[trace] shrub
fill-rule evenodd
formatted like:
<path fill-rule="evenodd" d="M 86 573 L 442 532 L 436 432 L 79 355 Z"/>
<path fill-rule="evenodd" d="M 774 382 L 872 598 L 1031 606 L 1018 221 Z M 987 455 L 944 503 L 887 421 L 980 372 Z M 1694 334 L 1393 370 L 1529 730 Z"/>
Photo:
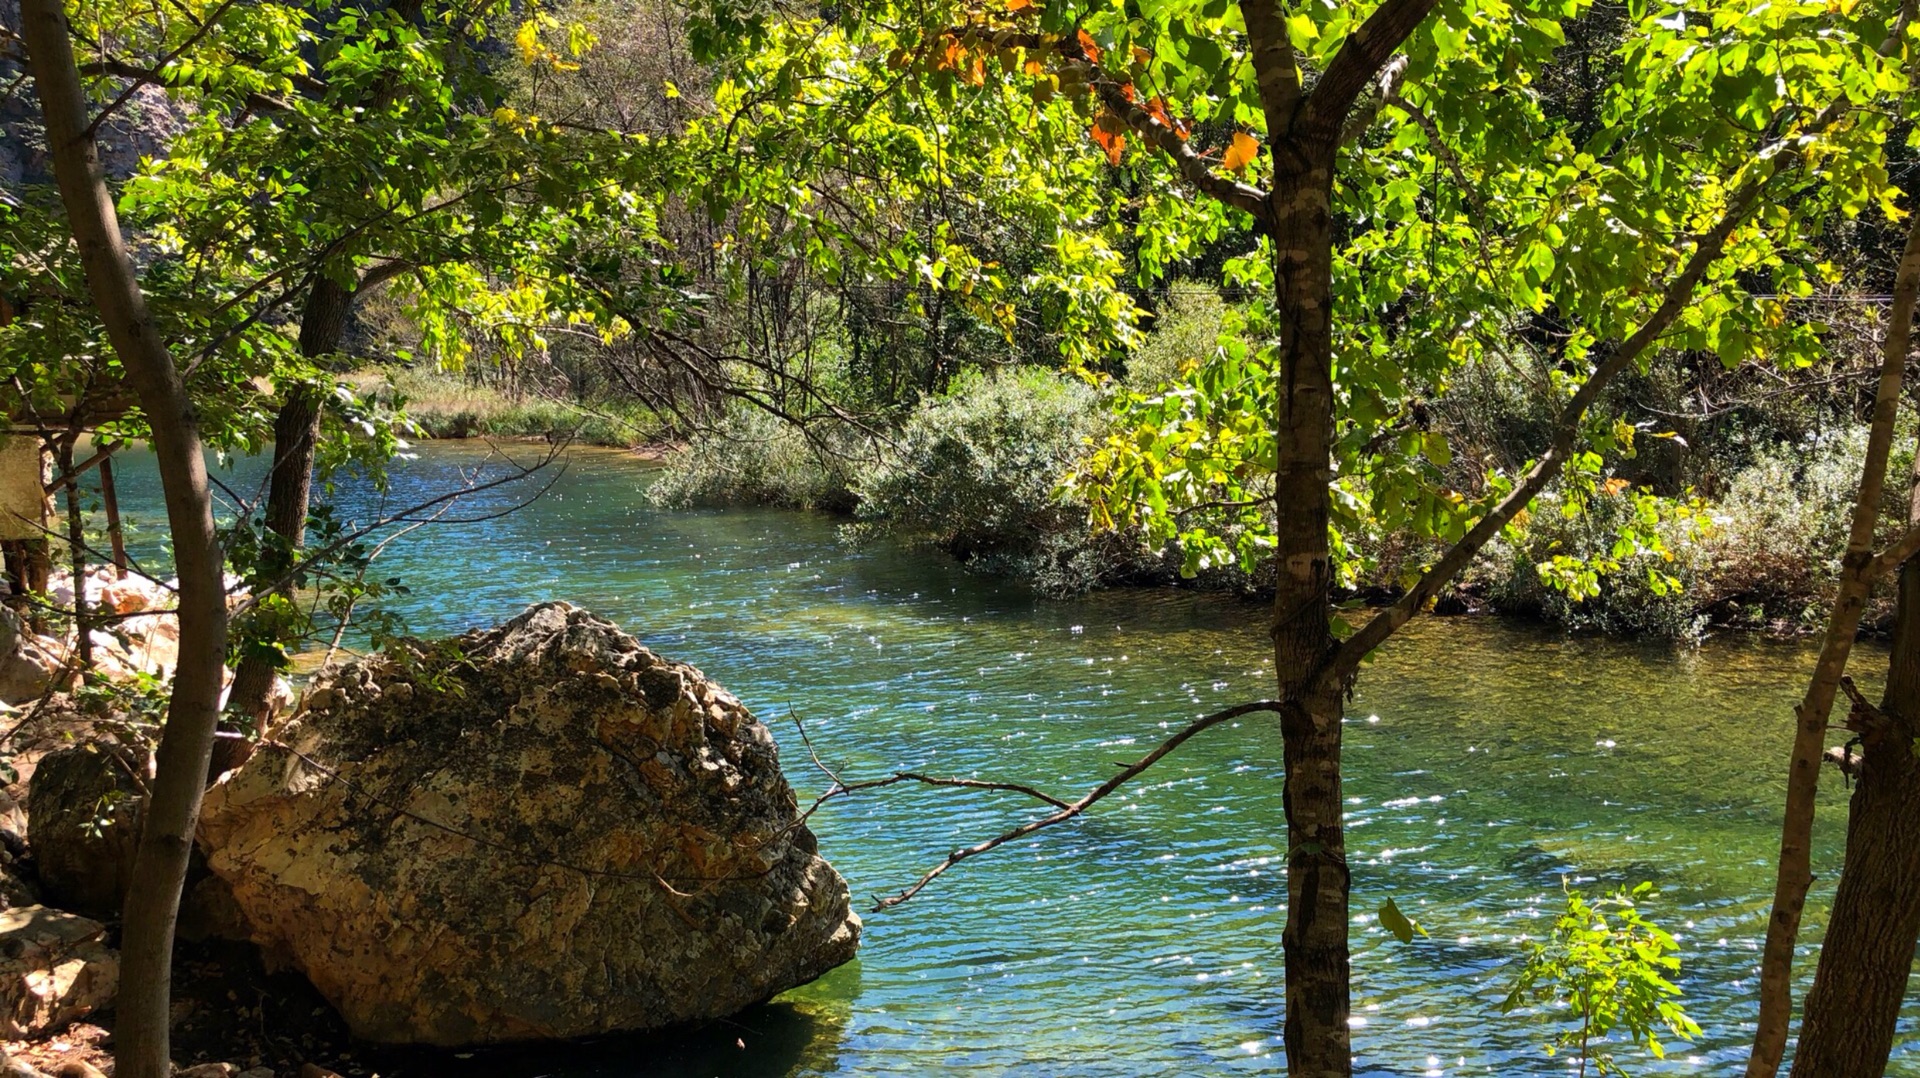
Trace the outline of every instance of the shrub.
<path fill-rule="evenodd" d="M 1866 444 L 1867 428 L 1859 426 L 1796 446 L 1765 450 L 1732 478 L 1714 517 L 1715 529 L 1705 542 L 1711 565 L 1703 603 L 1712 605 L 1719 620 L 1741 624 L 1810 627 L 1824 620 L 1845 547 Z M 1881 508 L 1883 540 L 1897 533 L 1906 516 L 1907 476 L 1911 458 L 1910 448 L 1895 455 Z"/>
<path fill-rule="evenodd" d="M 1698 604 L 1704 555 L 1690 522 L 1667 519 L 1653 528 L 1666 547 L 1664 552 L 1631 548 L 1619 538 L 1641 510 L 1635 491 L 1595 492 L 1583 512 L 1568 516 L 1562 495 L 1552 492 L 1539 497 L 1518 538 L 1500 538 L 1489 544 L 1461 586 L 1482 593 L 1493 608 L 1502 612 L 1532 615 L 1579 630 L 1680 639 L 1696 638 L 1707 626 Z M 1577 596 L 1549 583 L 1542 566 L 1553 566 L 1558 558 L 1565 566 L 1609 564 L 1590 584 L 1591 593 Z"/>
<path fill-rule="evenodd" d="M 1227 305 L 1216 290 L 1185 281 L 1168 292 L 1149 333 L 1126 362 L 1126 384 L 1141 393 L 1150 393 L 1179 380 L 1184 368 L 1212 353 L 1224 328 Z"/>
<path fill-rule="evenodd" d="M 1576 1054 L 1582 1076 L 1593 1063 L 1597 1075 L 1627 1078 L 1611 1047 L 1614 1034 L 1657 1059 L 1665 1059 L 1664 1033 L 1690 1043 L 1701 1035 L 1700 1027 L 1684 1012 L 1680 989 L 1671 981 L 1681 969 L 1676 940 L 1644 915 L 1643 904 L 1656 896 L 1651 884 L 1643 883 L 1594 900 L 1564 884 L 1567 905 L 1544 940 L 1528 943 L 1502 1007 L 1502 1013 L 1547 1006 L 1543 1019 L 1558 1027 L 1545 1052 L 1550 1055 L 1563 1050 Z"/>
<path fill-rule="evenodd" d="M 788 508 L 850 511 L 854 502 L 850 489 L 854 458 L 866 454 L 862 436 L 848 428 L 816 427 L 809 433 L 751 406 L 735 405 L 718 425 L 698 435 L 687 447 L 669 458 L 662 474 L 648 489 L 649 499 L 660 506 L 682 508 L 699 505 L 767 505 Z"/>
<path fill-rule="evenodd" d="M 1147 557 L 1127 537 L 1090 535 L 1085 505 L 1062 501 L 1056 488 L 1105 421 L 1099 393 L 1081 382 L 1038 368 L 1021 368 L 958 378 L 945 395 L 926 402 L 909 417 L 892 447 L 855 482 L 860 523 L 846 530 L 853 541 L 888 535 L 939 547 L 973 568 L 1022 578 L 1049 593 L 1075 592 L 1142 571 L 1159 560 Z"/>

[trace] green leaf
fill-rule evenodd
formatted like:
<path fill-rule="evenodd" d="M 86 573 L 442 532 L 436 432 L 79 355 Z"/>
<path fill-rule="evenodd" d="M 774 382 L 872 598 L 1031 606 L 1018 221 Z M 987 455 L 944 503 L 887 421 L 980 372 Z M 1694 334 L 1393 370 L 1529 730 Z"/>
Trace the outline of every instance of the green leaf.
<path fill-rule="evenodd" d="M 1381 924 L 1396 938 L 1403 944 L 1411 943 L 1415 934 L 1425 937 L 1429 935 L 1426 929 L 1408 917 L 1400 910 L 1395 901 L 1390 897 L 1379 907 L 1378 914 Z"/>

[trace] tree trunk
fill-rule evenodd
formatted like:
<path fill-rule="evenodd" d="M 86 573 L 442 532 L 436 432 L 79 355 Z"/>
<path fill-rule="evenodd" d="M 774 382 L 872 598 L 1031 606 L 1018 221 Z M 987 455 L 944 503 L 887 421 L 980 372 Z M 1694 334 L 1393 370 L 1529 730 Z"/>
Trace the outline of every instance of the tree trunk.
<path fill-rule="evenodd" d="M 1920 213 L 1912 221 L 1899 266 L 1885 336 L 1870 435 L 1834 605 L 1815 672 L 1796 712 L 1797 729 L 1790 768 L 1775 894 L 1761 966 L 1760 1015 L 1746 1078 L 1773 1078 L 1784 1056 L 1792 1008 L 1791 964 L 1807 891 L 1811 884 L 1811 839 L 1819 772 L 1822 765 L 1829 717 L 1871 587 L 1873 548 L 1906 361 L 1910 350 L 1915 301 L 1920 295 Z"/>
<path fill-rule="evenodd" d="M 1290 1074 L 1298 1078 L 1344 1078 L 1352 1072 L 1349 1039 L 1348 869 L 1345 858 L 1341 769 L 1343 695 L 1338 686 L 1321 687 L 1320 669 L 1331 653 L 1329 518 L 1334 399 L 1331 372 L 1331 203 L 1333 151 L 1295 145 L 1276 148 L 1276 177 L 1272 195 L 1276 296 L 1281 324 L 1280 361 L 1283 385 L 1274 419 L 1278 452 L 1275 489 L 1277 574 L 1273 630 L 1285 764 L 1284 808 L 1288 827 L 1288 910 L 1283 937 L 1286 988 L 1285 1041 Z"/>
<path fill-rule="evenodd" d="M 310 505 L 313 472 L 323 399 L 315 387 L 300 385 L 289 387 L 275 422 L 274 456 L 265 506 L 265 527 L 284 540 L 290 554 L 302 548 Z M 302 355 L 316 360 L 339 350 L 356 293 L 323 275 L 313 286 L 304 309 L 299 342 Z M 277 669 L 265 658 L 247 655 L 237 669 L 225 711 L 231 720 L 254 724 L 264 718 Z M 222 759 L 214 765 L 222 770 L 241 761 Z M 272 567 L 276 572 L 291 565 Z"/>
<path fill-rule="evenodd" d="M 1898 579 L 1896 623 L 1886 686 L 1878 715 L 1856 706 L 1848 724 L 1862 742 L 1851 804 L 1845 861 L 1812 989 L 1808 997 L 1791 1074 L 1796 1078 L 1858 1078 L 1885 1073 L 1920 934 L 1920 761 L 1914 756 L 1916 733 L 1920 731 L 1920 558 L 1902 565 Z M 1920 526 L 1920 456 L 1917 452 L 1909 505 L 1909 525 Z"/>
<path fill-rule="evenodd" d="M 73 593 L 73 614 L 76 646 L 75 653 L 82 679 L 92 671 L 94 660 L 91 634 L 92 622 L 88 611 L 86 591 L 88 568 L 85 555 L 84 518 L 79 476 L 74 470 L 73 439 L 69 437 L 61 440 L 58 452 L 58 460 L 62 475 L 68 479 L 65 490 L 67 537 L 69 543 Z"/>
<path fill-rule="evenodd" d="M 180 652 L 123 919 L 120 987 L 116 1007 L 116 1073 L 119 1078 L 168 1078 L 171 957 L 175 922 L 201 801 L 204 776 L 216 726 L 227 640 L 223 569 L 197 417 L 183 380 L 147 308 L 127 252 L 87 120 L 86 105 L 61 0 L 20 0 L 21 21 L 57 184 L 81 255 L 90 292 L 148 422 L 162 482 L 179 583 Z"/>
<path fill-rule="evenodd" d="M 99 467 L 100 484 L 113 564 L 118 579 L 125 580 L 128 573 L 128 563 L 125 549 L 124 532 L 118 507 L 117 490 L 110 456 L 101 460 Z"/>

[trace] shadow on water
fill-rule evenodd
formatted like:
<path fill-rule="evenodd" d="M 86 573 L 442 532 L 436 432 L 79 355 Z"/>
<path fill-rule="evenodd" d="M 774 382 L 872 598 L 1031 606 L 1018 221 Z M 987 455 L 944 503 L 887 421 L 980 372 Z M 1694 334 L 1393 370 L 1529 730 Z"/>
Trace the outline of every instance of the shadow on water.
<path fill-rule="evenodd" d="M 782 998 L 726 1019 L 683 1030 L 656 1034 L 612 1036 L 565 1042 L 494 1048 L 455 1054 L 424 1050 L 389 1050 L 364 1053 L 368 1064 L 397 1078 L 444 1076 L 448 1078 L 624 1078 L 647 1074 L 705 1075 L 735 1078 L 783 1078 L 796 1074 L 833 1073 L 838 1063 L 838 1046 L 845 1035 L 851 1012 L 843 1003 Z"/>

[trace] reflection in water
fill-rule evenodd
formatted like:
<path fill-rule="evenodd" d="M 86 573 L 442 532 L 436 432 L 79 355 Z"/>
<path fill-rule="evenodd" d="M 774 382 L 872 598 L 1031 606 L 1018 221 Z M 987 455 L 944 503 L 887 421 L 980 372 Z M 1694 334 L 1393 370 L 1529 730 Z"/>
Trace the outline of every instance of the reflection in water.
<path fill-rule="evenodd" d="M 1794 697 L 1811 660 L 1808 648 L 1736 638 L 1685 651 L 1561 635 L 1485 619 L 1426 620 L 1408 629 L 1364 671 L 1347 730 L 1358 1072 L 1371 1075 L 1562 1075 L 1528 1020 L 1497 1014 L 1505 965 L 1555 914 L 1563 876 L 1593 887 L 1649 879 L 1665 892 L 1657 914 L 1683 941 L 1686 993 L 1705 1039 L 1635 1073 L 1728 1073 L 1745 1054 Z M 1113 592 L 1050 603 L 911 551 L 842 548 L 829 518 L 770 511 L 657 512 L 641 497 L 647 473 L 622 454 L 587 452 L 540 505 L 485 523 L 423 530 L 396 544 L 382 566 L 415 589 L 402 608 L 416 631 L 435 634 L 498 622 L 537 600 L 564 598 L 614 618 L 656 650 L 699 666 L 750 704 L 791 750 L 791 714 L 802 716 L 824 759 L 851 778 L 905 769 L 1019 781 L 1078 794 L 1194 715 L 1271 691 L 1258 605 L 1171 590 Z M 489 1075 L 919 1074 L 946 1071 L 1127 1076 L 1181 1072 L 1279 1074 L 1284 873 L 1280 751 L 1271 718 L 1255 716 L 1198 738 L 1094 814 L 958 867 L 910 905 L 870 919 L 861 961 L 740 1020 L 757 1038 L 713 1028 L 673 1049 L 651 1040 L 475 1059 Z M 1030 802 L 912 786 L 848 798 L 815 817 L 822 848 L 863 900 L 898 889 L 953 848 L 1030 817 Z M 1823 801 L 1808 927 L 1817 939 L 1837 872 L 1845 790 L 1829 782 Z M 389 504 L 405 504 L 481 458 L 467 446 L 434 446 L 396 474 Z M 1434 933 L 1410 946 L 1394 943 L 1371 914 L 1390 895 Z M 804 801 L 826 782 L 790 750 L 788 773 Z M 158 534 L 159 503 L 151 484 L 126 498 Z M 376 512 L 369 492 L 343 484 L 342 516 Z M 1920 1076 L 1920 1050 L 1906 1048 L 1889 1073 Z"/>
<path fill-rule="evenodd" d="M 484 1050 L 451 1058 L 444 1052 L 386 1052 L 372 1064 L 401 1074 L 444 1075 L 448 1078 L 529 1078 L 540 1075 L 565 1075 L 571 1078 L 624 1078 L 639 1074 L 727 1075 L 731 1078 L 783 1078 L 788 1075 L 834 1073 L 838 1068 L 838 1047 L 850 1019 L 849 991 L 836 997 L 804 998 L 797 992 L 728 1019 L 666 1035 L 606 1037 L 567 1043 Z M 830 980 L 843 981 L 846 974 L 837 972 Z"/>

